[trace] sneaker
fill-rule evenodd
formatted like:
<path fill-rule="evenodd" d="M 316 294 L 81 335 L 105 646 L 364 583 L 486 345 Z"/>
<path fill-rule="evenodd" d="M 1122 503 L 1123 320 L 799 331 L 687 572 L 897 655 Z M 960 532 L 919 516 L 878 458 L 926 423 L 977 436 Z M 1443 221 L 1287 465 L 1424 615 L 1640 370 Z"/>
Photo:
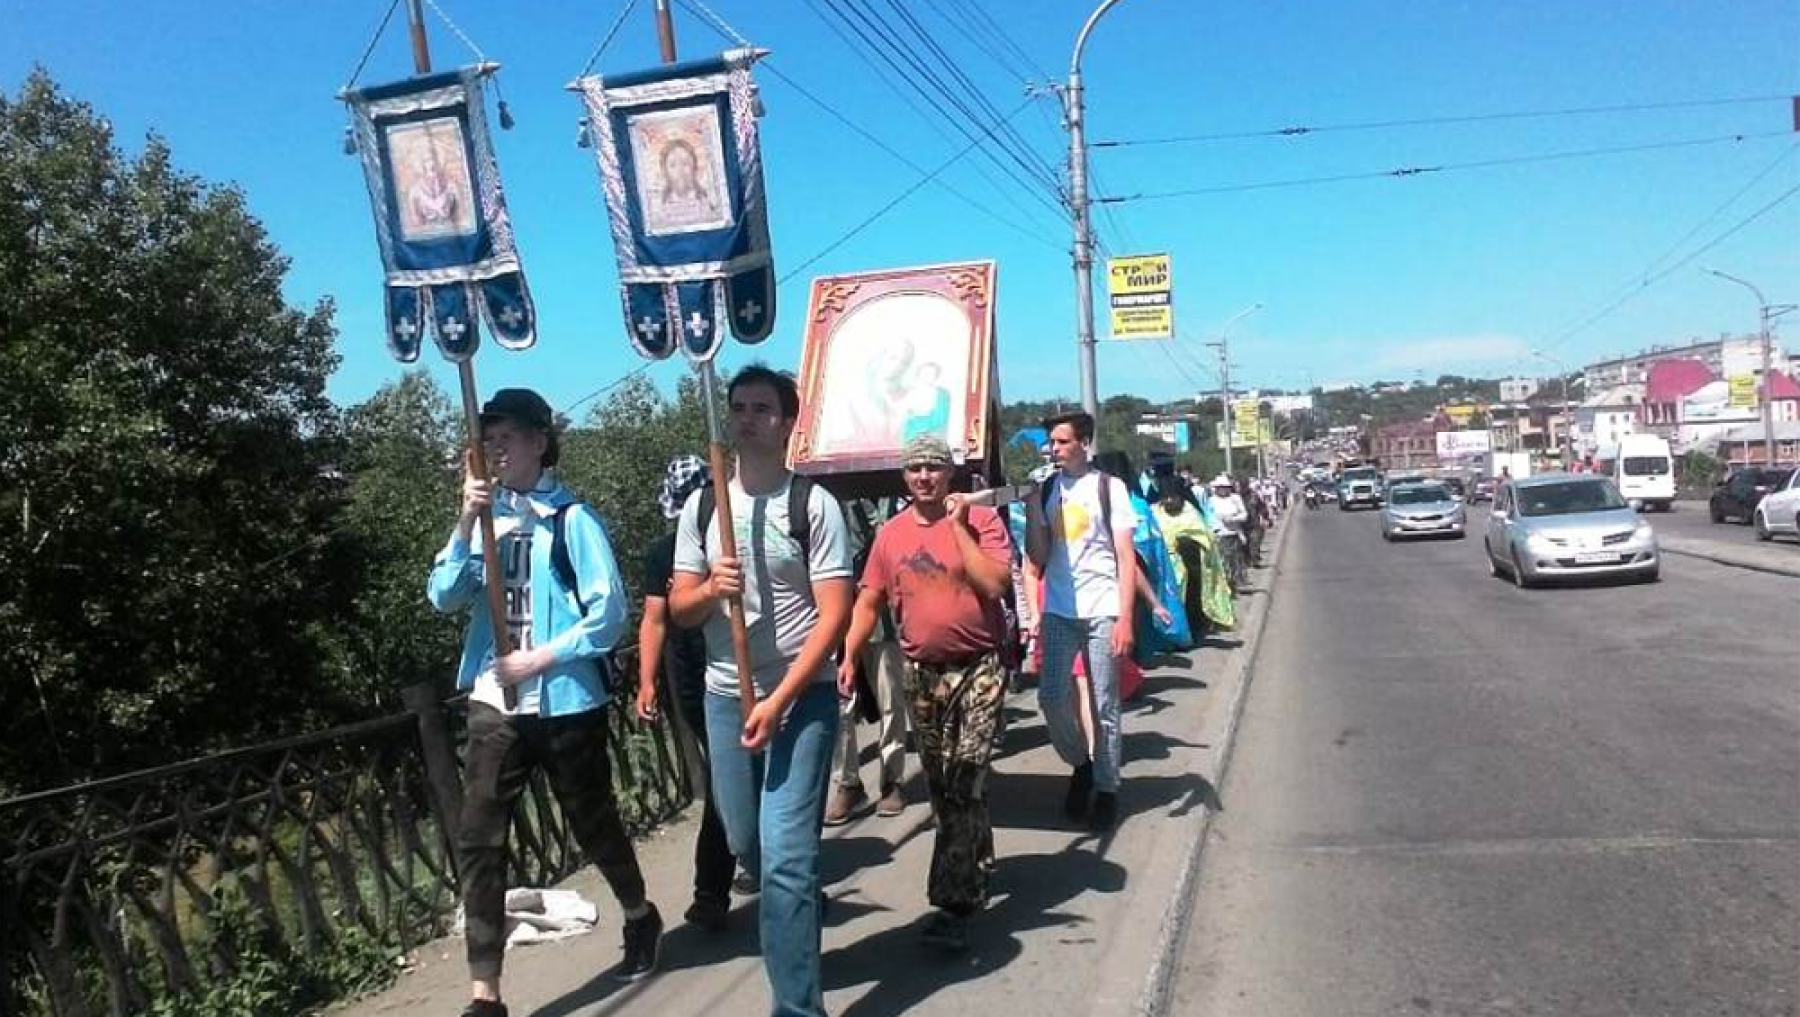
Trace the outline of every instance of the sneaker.
<path fill-rule="evenodd" d="M 921 939 L 925 944 L 948 951 L 959 952 L 968 949 L 968 918 L 940 910 L 934 913 L 927 921 L 921 933 Z"/>
<path fill-rule="evenodd" d="M 835 792 L 827 809 L 822 823 L 828 827 L 841 826 L 848 822 L 856 811 L 867 802 L 867 795 L 861 786 L 840 785 Z"/>
<path fill-rule="evenodd" d="M 730 903 L 727 898 L 708 892 L 698 892 L 684 915 L 687 922 L 709 932 L 722 932 L 728 927 Z"/>
<path fill-rule="evenodd" d="M 1099 792 L 1095 794 L 1088 820 L 1090 829 L 1096 832 L 1104 832 L 1109 830 L 1115 825 L 1117 816 L 1117 794 L 1112 792 Z"/>
<path fill-rule="evenodd" d="M 907 802 L 899 784 L 894 784 L 886 787 L 876 806 L 876 816 L 890 818 L 900 815 L 905 809 Z"/>
<path fill-rule="evenodd" d="M 760 893 L 760 881 L 757 875 L 746 869 L 739 869 L 732 883 L 732 891 L 738 895 L 747 896 L 752 896 Z"/>
<path fill-rule="evenodd" d="M 648 913 L 636 919 L 627 920 L 623 927 L 623 958 L 618 970 L 617 978 L 622 981 L 636 981 L 654 972 L 659 962 L 660 940 L 663 930 L 663 920 L 654 905 L 650 903 Z"/>
<path fill-rule="evenodd" d="M 506 1007 L 502 1002 L 490 1000 L 471 1000 L 461 1017 L 508 1017 L 508 1012 Z"/>
<path fill-rule="evenodd" d="M 1067 816 L 1078 821 L 1088 814 L 1089 801 L 1093 786 L 1091 763 L 1084 763 L 1073 769 L 1065 799 L 1064 809 Z"/>

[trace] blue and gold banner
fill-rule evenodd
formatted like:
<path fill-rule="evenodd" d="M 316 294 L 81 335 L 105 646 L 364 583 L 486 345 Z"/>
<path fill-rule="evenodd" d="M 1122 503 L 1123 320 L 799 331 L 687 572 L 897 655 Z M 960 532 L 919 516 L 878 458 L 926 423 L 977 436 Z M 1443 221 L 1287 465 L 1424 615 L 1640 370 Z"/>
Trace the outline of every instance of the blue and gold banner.
<path fill-rule="evenodd" d="M 426 333 L 433 335 L 443 356 L 456 362 L 472 355 L 478 346 L 480 318 L 503 348 L 525 349 L 535 342 L 535 312 L 516 250 L 487 121 L 483 83 L 497 65 L 484 65 L 346 92 L 342 96 L 352 112 L 354 140 L 365 170 L 387 282 L 386 314 L 388 343 L 393 356 L 406 363 L 416 359 Z"/>
<path fill-rule="evenodd" d="M 750 69 L 762 51 L 739 48 L 712 59 L 672 65 L 606 78 L 588 75 L 573 84 L 585 103 L 615 244 L 628 337 L 643 356 L 662 360 L 680 349 L 697 362 L 715 356 L 727 331 L 745 343 L 759 342 L 772 332 L 775 316 L 775 289 L 758 134 L 759 101 Z"/>

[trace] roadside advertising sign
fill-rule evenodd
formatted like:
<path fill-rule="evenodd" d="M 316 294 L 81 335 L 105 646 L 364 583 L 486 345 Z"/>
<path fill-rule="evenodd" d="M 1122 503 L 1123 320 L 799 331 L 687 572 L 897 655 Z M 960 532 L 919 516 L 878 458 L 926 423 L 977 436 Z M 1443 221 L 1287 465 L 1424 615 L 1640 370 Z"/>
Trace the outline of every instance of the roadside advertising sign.
<path fill-rule="evenodd" d="M 1173 339 L 1171 256 L 1165 253 L 1117 258 L 1108 260 L 1107 273 L 1111 313 L 1111 335 L 1113 339 Z"/>
<path fill-rule="evenodd" d="M 1233 440 L 1234 446 L 1256 444 L 1259 434 L 1258 422 L 1259 414 L 1259 402 L 1255 399 L 1238 399 L 1233 401 L 1232 408 L 1233 429 L 1234 433 Z"/>
<path fill-rule="evenodd" d="M 1729 378 L 1729 387 L 1728 406 L 1735 409 L 1755 408 L 1759 405 L 1756 376 L 1751 375 L 1738 375 Z"/>
<path fill-rule="evenodd" d="M 1491 450 L 1492 444 L 1490 430 L 1440 431 L 1436 433 L 1437 456 L 1441 459 L 1453 459 L 1488 454 Z"/>

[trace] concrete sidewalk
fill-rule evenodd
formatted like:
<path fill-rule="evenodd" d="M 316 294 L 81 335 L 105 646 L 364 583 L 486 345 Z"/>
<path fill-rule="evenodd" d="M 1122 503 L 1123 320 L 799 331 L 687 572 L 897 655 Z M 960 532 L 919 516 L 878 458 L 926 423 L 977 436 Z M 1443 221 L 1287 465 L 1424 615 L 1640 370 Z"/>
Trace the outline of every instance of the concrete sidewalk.
<path fill-rule="evenodd" d="M 990 908 L 973 927 L 969 952 L 950 956 L 918 943 L 918 922 L 926 915 L 925 880 L 933 836 L 916 758 L 908 759 L 909 809 L 897 818 L 863 817 L 827 832 L 821 860 L 832 904 L 826 918 L 823 964 L 827 1010 L 838 1017 L 899 1017 L 904 1014 L 1124 1015 L 1159 1011 L 1170 958 L 1185 925 L 1197 851 L 1207 818 L 1218 806 L 1216 791 L 1251 659 L 1291 512 L 1270 541 L 1270 569 L 1253 574 L 1254 589 L 1239 600 L 1239 631 L 1156 668 L 1124 713 L 1125 776 L 1117 828 L 1103 837 L 1072 828 L 1060 810 L 1068 772 L 1050 747 L 1031 689 L 1009 698 L 1006 741 L 990 785 L 998 863 Z M 602 920 L 595 934 L 509 952 L 505 987 L 512 1014 L 566 1017 L 635 1012 L 670 1017 L 716 1013 L 754 1016 L 768 1011 L 769 998 L 757 949 L 755 898 L 739 898 L 728 932 L 709 935 L 681 921 L 691 893 L 691 851 L 696 823 L 691 813 L 639 845 L 650 890 L 668 922 L 659 975 L 625 987 L 607 977 L 619 957 L 619 912 L 595 873 L 587 870 L 566 884 L 600 903 Z M 467 993 L 462 941 L 446 938 L 417 951 L 415 968 L 390 989 L 338 1009 L 351 1017 L 459 1014 Z"/>
<path fill-rule="evenodd" d="M 1796 554 L 1791 540 L 1745 545 L 1714 539 L 1667 536 L 1658 534 L 1659 547 L 1667 553 L 1702 559 L 1729 566 L 1794 578 L 1800 578 L 1800 554 Z"/>

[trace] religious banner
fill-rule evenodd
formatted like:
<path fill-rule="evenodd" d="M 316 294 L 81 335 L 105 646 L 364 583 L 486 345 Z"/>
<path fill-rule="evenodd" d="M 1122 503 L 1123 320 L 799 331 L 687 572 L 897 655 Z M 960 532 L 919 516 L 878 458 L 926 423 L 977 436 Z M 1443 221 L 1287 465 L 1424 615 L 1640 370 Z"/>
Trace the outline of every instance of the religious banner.
<path fill-rule="evenodd" d="M 681 348 L 695 362 L 714 357 L 727 331 L 745 343 L 761 342 L 774 328 L 776 296 L 759 143 L 760 102 L 750 69 L 764 51 L 740 48 L 711 59 L 671 65 L 609 77 L 585 76 L 571 85 L 583 98 L 613 235 L 628 337 L 643 356 L 661 360 Z"/>
<path fill-rule="evenodd" d="M 993 398 L 995 263 L 986 261 L 820 277 L 813 282 L 803 343 L 800 381 L 801 415 L 792 440 L 791 461 L 796 471 L 812 474 L 899 472 L 902 446 L 912 437 L 931 435 L 943 438 L 958 462 L 981 462 L 991 449 L 989 401 Z"/>
<path fill-rule="evenodd" d="M 428 330 L 447 359 L 458 362 L 472 356 L 479 343 L 477 321 L 482 318 L 503 348 L 525 349 L 535 342 L 535 313 L 515 245 L 487 122 L 483 83 L 498 65 L 482 65 L 341 93 L 352 114 L 352 135 L 365 171 L 387 283 L 386 313 L 388 345 L 394 356 L 405 363 L 415 360 Z"/>

